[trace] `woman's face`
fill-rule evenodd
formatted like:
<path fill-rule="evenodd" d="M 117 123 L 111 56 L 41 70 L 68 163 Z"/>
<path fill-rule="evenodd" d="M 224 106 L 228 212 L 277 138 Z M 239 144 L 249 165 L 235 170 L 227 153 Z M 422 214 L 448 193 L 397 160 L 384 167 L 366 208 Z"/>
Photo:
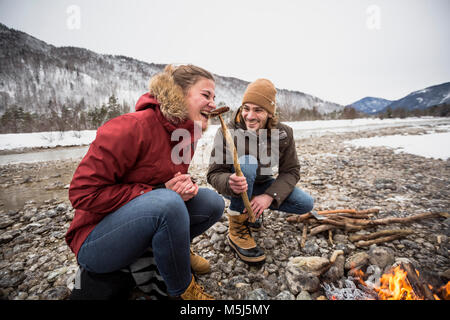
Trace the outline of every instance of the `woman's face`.
<path fill-rule="evenodd" d="M 186 96 L 186 104 L 188 111 L 188 117 L 198 125 L 202 124 L 201 125 L 202 131 L 206 131 L 208 124 L 208 113 L 215 109 L 216 107 L 214 100 L 215 98 L 215 83 L 213 80 L 202 78 L 188 89 Z"/>

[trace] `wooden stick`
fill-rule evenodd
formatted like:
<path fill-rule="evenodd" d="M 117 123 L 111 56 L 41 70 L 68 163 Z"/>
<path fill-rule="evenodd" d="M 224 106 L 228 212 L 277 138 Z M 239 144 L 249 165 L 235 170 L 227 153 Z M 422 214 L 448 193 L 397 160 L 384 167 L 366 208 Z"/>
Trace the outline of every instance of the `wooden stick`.
<path fill-rule="evenodd" d="M 322 232 L 329 230 L 335 229 L 336 227 L 332 225 L 323 224 L 321 225 L 320 225 L 311 229 L 309 235 L 309 236 L 313 236 Z"/>
<path fill-rule="evenodd" d="M 355 245 L 359 247 L 363 247 L 372 245 L 373 244 L 377 244 L 395 240 L 401 238 L 405 236 L 404 234 L 394 234 L 396 235 L 384 236 L 386 237 L 381 237 L 371 240 L 363 241 L 365 240 L 358 241 Z"/>
<path fill-rule="evenodd" d="M 307 236 L 307 232 L 308 224 L 309 223 L 305 222 L 303 228 L 302 234 L 301 245 L 300 243 L 301 248 L 304 248 Z"/>
<path fill-rule="evenodd" d="M 317 213 L 322 215 L 338 213 L 356 213 L 356 210 L 354 209 L 337 209 L 335 210 L 331 210 L 317 211 Z"/>
<path fill-rule="evenodd" d="M 233 154 L 233 162 L 235 171 L 237 176 L 243 176 L 243 174 L 239 164 L 237 151 L 230 133 L 221 115 L 218 115 L 219 119 L 220 119 L 222 131 L 224 136 L 225 136 L 226 142 L 230 149 Z M 247 192 L 244 192 L 240 194 L 243 200 L 244 204 L 244 205 L 247 210 L 249 217 L 249 221 L 254 223 L 256 219 L 253 211 L 251 207 L 250 202 L 248 198 Z"/>
<path fill-rule="evenodd" d="M 427 212 L 419 214 L 418 214 L 406 217 L 399 218 L 395 217 L 391 218 L 386 218 L 371 220 L 370 219 L 368 225 L 379 225 L 383 224 L 400 223 L 406 223 L 421 219 L 428 218 L 436 217 L 439 216 L 439 213 L 431 212 Z"/>
<path fill-rule="evenodd" d="M 376 232 L 368 234 L 360 235 L 353 235 L 349 236 L 349 240 L 353 242 L 356 241 L 365 240 L 369 240 L 381 237 L 393 235 L 397 234 L 400 235 L 405 235 L 405 236 L 410 234 L 414 231 L 410 229 L 403 230 L 395 229 L 391 229 L 389 230 L 383 230 Z"/>
<path fill-rule="evenodd" d="M 330 263 L 334 264 L 336 260 L 339 255 L 343 255 L 344 253 L 344 251 L 342 250 L 335 250 L 330 258 Z"/>
<path fill-rule="evenodd" d="M 334 246 L 333 240 L 332 237 L 333 239 L 332 233 L 332 229 L 329 229 L 328 232 L 328 239 L 331 245 Z"/>
<path fill-rule="evenodd" d="M 406 223 L 421 219 L 435 217 L 439 215 L 439 213 L 428 212 L 406 217 L 399 218 L 395 217 L 384 218 L 372 220 L 366 219 L 367 220 L 359 219 L 341 218 L 340 221 L 335 220 L 331 219 L 326 219 L 320 221 L 323 223 L 327 223 L 339 226 L 345 226 L 346 222 L 348 224 L 360 225 L 365 226 L 382 225 L 394 223 Z"/>

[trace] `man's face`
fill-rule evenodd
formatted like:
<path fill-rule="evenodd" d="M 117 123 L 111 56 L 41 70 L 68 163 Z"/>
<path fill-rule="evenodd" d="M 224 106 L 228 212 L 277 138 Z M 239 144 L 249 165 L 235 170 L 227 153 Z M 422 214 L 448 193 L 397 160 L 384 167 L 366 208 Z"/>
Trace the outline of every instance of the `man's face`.
<path fill-rule="evenodd" d="M 250 103 L 245 103 L 242 107 L 241 114 L 248 130 L 256 131 L 257 133 L 259 129 L 267 127 L 265 126 L 269 118 L 272 118 L 272 115 L 268 113 L 265 109 L 257 105 Z"/>

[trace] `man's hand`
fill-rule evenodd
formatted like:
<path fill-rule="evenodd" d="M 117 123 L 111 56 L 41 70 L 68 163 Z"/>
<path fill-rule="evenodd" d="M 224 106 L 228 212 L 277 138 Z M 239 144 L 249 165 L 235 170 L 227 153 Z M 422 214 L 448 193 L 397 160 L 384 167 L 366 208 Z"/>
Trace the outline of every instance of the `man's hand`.
<path fill-rule="evenodd" d="M 250 204 L 256 219 L 258 219 L 265 209 L 269 208 L 273 200 L 274 199 L 270 196 L 266 194 L 260 194 L 262 195 L 255 196 L 250 202 Z M 247 213 L 247 209 L 244 209 L 243 213 Z"/>
<path fill-rule="evenodd" d="M 197 195 L 198 191 L 198 185 L 192 182 L 190 175 L 186 174 L 182 174 L 179 172 L 177 172 L 172 179 L 165 183 L 166 188 L 172 190 L 176 192 L 181 196 L 184 201 L 187 201 Z"/>
<path fill-rule="evenodd" d="M 230 187 L 235 194 L 240 194 L 247 191 L 248 187 L 246 179 L 244 176 L 237 176 L 234 172 L 229 178 L 229 183 Z"/>

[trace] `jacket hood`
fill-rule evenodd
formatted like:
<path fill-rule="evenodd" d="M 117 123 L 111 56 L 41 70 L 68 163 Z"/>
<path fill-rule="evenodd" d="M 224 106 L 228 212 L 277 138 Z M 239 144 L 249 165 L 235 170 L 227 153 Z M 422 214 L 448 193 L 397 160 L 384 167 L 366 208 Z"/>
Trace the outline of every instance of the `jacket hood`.
<path fill-rule="evenodd" d="M 149 96 L 156 100 L 157 104 L 159 104 L 161 112 L 169 121 L 177 125 L 188 119 L 188 114 L 186 106 L 184 93 L 181 87 L 175 83 L 173 77 L 169 74 L 165 72 L 157 74 L 150 79 L 149 88 Z M 148 100 L 149 104 L 153 103 L 153 100 Z"/>
<path fill-rule="evenodd" d="M 236 128 L 234 129 L 240 128 L 245 130 L 247 129 L 244 121 L 241 115 L 241 107 L 240 107 L 233 111 L 233 112 L 229 122 L 228 125 L 231 128 Z"/>
<path fill-rule="evenodd" d="M 142 95 L 138 100 L 135 107 L 135 111 L 141 111 L 154 106 L 159 105 L 159 102 L 152 96 L 148 93 L 146 93 Z"/>

